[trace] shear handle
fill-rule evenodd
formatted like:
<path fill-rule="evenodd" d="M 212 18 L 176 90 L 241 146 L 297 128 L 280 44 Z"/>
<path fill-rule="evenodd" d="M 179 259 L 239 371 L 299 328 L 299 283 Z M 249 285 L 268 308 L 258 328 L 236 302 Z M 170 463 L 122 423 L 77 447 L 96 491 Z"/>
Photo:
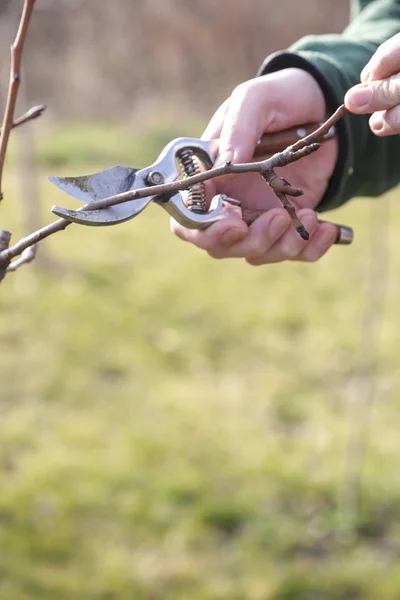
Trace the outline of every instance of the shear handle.
<path fill-rule="evenodd" d="M 306 136 L 311 134 L 322 125 L 316 121 L 302 125 L 294 127 L 280 132 L 266 133 L 262 136 L 255 149 L 253 156 L 255 158 L 267 157 L 276 153 L 284 150 Z M 327 141 L 334 138 L 336 134 L 335 128 L 333 126 L 322 139 L 322 141 Z"/>

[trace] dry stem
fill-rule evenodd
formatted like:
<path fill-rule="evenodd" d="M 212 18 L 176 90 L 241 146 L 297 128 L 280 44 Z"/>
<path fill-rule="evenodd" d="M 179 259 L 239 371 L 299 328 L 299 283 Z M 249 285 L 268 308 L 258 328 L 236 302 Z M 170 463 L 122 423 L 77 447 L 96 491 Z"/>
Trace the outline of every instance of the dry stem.
<path fill-rule="evenodd" d="M 41 116 L 46 107 L 45 105 L 37 105 L 28 110 L 28 111 L 13 121 L 12 128 L 15 128 L 31 120 L 35 119 L 40 116 Z"/>
<path fill-rule="evenodd" d="M 13 127 L 15 109 L 20 81 L 21 81 L 21 63 L 24 44 L 35 0 L 25 0 L 19 26 L 15 40 L 11 48 L 11 67 L 10 80 L 6 105 L 0 137 L 0 201 L 3 197 L 2 188 L 2 178 L 8 143 L 10 132 Z"/>
<path fill-rule="evenodd" d="M 9 265 L 6 269 L 6 273 L 15 271 L 23 265 L 31 262 L 35 259 L 37 252 L 38 248 L 38 244 L 34 244 L 25 249 L 22 253 L 20 257 L 11 263 Z"/>

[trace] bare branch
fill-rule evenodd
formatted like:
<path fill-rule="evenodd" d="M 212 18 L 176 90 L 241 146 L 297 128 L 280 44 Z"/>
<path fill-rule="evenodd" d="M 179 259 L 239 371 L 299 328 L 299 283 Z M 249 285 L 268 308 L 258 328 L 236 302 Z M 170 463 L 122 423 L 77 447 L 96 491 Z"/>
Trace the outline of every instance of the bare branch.
<path fill-rule="evenodd" d="M 37 253 L 38 247 L 38 243 L 28 247 L 24 250 L 19 258 L 14 261 L 10 263 L 6 270 L 6 273 L 13 272 L 20 268 L 22 265 L 27 264 L 31 262 L 35 259 Z"/>
<path fill-rule="evenodd" d="M 21 67 L 22 53 L 31 16 L 35 0 L 25 0 L 19 26 L 15 40 L 11 48 L 11 69 L 9 87 L 7 100 L 0 137 L 0 201 L 3 197 L 2 188 L 2 178 L 8 143 L 10 132 L 13 126 L 15 108 L 16 104 L 19 86 L 21 79 Z"/>
<path fill-rule="evenodd" d="M 347 110 L 344 104 L 343 104 L 336 109 L 336 110 L 321 126 L 312 133 L 305 137 L 301 139 L 287 149 L 292 152 L 296 152 L 307 146 L 311 145 L 315 143 L 319 143 L 321 140 L 339 120 L 347 114 Z"/>
<path fill-rule="evenodd" d="M 28 110 L 26 113 L 17 118 L 13 121 L 12 128 L 15 128 L 29 121 L 37 118 L 41 116 L 46 107 L 45 105 L 37 105 Z"/>
<path fill-rule="evenodd" d="M 7 267 L 12 258 L 20 255 L 25 249 L 56 233 L 65 229 L 72 223 L 63 219 L 59 219 L 45 226 L 33 233 L 21 239 L 14 245 L 0 252 L 0 268 L 1 270 L 2 264 L 7 262 Z"/>
<path fill-rule="evenodd" d="M 292 188 L 287 180 L 281 178 L 276 175 L 273 169 L 272 169 L 266 173 L 262 173 L 263 177 L 273 190 L 278 198 L 281 202 L 282 206 L 288 213 L 296 230 L 304 241 L 309 241 L 309 235 L 305 228 L 297 216 L 295 207 L 293 205 L 287 197 L 287 195 L 296 196 L 302 195 L 304 191 L 294 188 Z M 302 150 L 308 150 L 313 147 L 313 151 L 319 148 L 319 144 L 314 144 Z M 310 154 L 308 151 L 304 156 Z M 300 150 L 295 154 L 299 155 Z M 251 222 L 255 219 L 252 217 Z"/>
<path fill-rule="evenodd" d="M 160 195 L 171 194 L 188 189 L 196 183 L 229 174 L 236 173 L 259 172 L 275 193 L 291 217 L 295 228 L 304 239 L 308 239 L 306 230 L 297 217 L 295 209 L 288 199 L 287 195 L 296 196 L 302 195 L 303 191 L 290 186 L 286 180 L 279 177 L 275 174 L 274 169 L 295 162 L 317 150 L 321 146 L 318 142 L 329 130 L 347 111 L 342 105 L 326 122 L 312 134 L 283 151 L 265 160 L 251 163 L 236 164 L 226 163 L 226 164 L 175 182 L 133 190 L 88 203 L 79 210 L 96 210 L 112 206 L 151 195 Z M 25 249 L 54 234 L 67 228 L 72 223 L 62 218 L 21 239 L 14 245 L 0 252 L 0 268 L 7 268 L 12 258 L 20 255 Z M 243 217 L 250 224 L 255 218 L 254 214 L 248 214 L 244 211 Z M 257 211 L 257 216 L 266 211 Z M 308 144 L 303 142 L 308 139 Z"/>
<path fill-rule="evenodd" d="M 295 208 L 285 194 L 280 192 L 276 192 L 277 196 L 281 202 L 283 207 L 288 213 L 291 218 L 293 225 L 303 240 L 308 241 L 309 239 L 309 234 L 300 220 L 297 216 Z"/>

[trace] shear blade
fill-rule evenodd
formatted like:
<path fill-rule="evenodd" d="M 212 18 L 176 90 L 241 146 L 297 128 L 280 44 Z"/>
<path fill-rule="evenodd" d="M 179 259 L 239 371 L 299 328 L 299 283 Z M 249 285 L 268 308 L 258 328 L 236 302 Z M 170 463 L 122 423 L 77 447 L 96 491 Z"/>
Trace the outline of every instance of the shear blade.
<path fill-rule="evenodd" d="M 87 204 L 93 201 L 105 198 L 131 190 L 134 185 L 137 169 L 117 165 L 100 172 L 84 176 L 74 177 L 50 177 L 49 181 L 69 195 Z M 70 221 L 82 224 L 97 226 L 117 224 L 128 220 L 140 213 L 149 203 L 148 197 L 143 199 L 127 202 L 100 210 L 70 210 L 56 205 L 52 209 L 53 213 Z"/>
<path fill-rule="evenodd" d="M 109 207 L 105 209 L 93 210 L 72 210 L 57 206 L 53 206 L 51 210 L 56 215 L 69 221 L 84 225 L 95 226 L 107 226 L 122 223 L 138 215 L 149 203 L 152 199 L 146 198 L 130 201 L 121 204 Z"/>
<path fill-rule="evenodd" d="M 107 169 L 90 175 L 75 177 L 49 177 L 49 181 L 56 185 L 60 189 L 69 195 L 83 202 L 88 203 L 94 200 L 101 199 L 127 191 L 131 189 L 135 180 L 135 175 L 138 169 L 131 168 L 119 165 Z"/>

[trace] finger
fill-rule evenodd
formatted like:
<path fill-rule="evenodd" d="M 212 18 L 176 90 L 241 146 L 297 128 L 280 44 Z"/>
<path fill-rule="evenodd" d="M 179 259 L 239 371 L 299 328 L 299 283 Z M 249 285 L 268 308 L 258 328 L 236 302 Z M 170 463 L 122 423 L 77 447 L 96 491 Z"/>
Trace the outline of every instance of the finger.
<path fill-rule="evenodd" d="M 257 86 L 251 82 L 246 82 L 235 89 L 232 94 L 226 111 L 224 116 L 223 125 L 220 132 L 219 155 L 216 162 L 216 166 L 229 162 L 245 162 L 251 159 L 257 143 L 263 133 L 264 123 L 260 116 L 261 96 L 263 95 L 257 92 Z"/>
<path fill-rule="evenodd" d="M 224 120 L 229 104 L 229 99 L 227 99 L 217 110 L 214 114 L 201 137 L 204 140 L 219 139 Z"/>
<path fill-rule="evenodd" d="M 400 134 L 400 105 L 399 105 L 389 110 L 376 112 L 371 116 L 369 121 L 370 127 L 373 133 L 379 136 L 383 136 L 396 135 Z"/>
<path fill-rule="evenodd" d="M 386 41 L 380 46 L 363 70 L 361 74 L 361 81 L 364 82 L 372 81 L 380 79 L 385 79 L 399 72 L 400 58 L 400 32 Z"/>
<path fill-rule="evenodd" d="M 248 228 L 246 224 L 236 213 L 233 207 L 231 213 L 228 206 L 226 212 L 227 217 L 213 224 L 207 228 L 202 230 L 185 228 L 171 217 L 170 223 L 171 229 L 174 234 L 182 240 L 193 244 L 201 249 L 208 250 L 218 247 L 225 249 L 233 245 L 246 236 L 248 232 Z"/>
<path fill-rule="evenodd" d="M 324 223 L 319 225 L 318 225 L 309 242 L 304 249 L 298 256 L 296 260 L 308 262 L 314 262 L 320 259 L 329 249 L 335 242 L 337 235 L 337 230 L 335 225 L 328 223 Z"/>
<path fill-rule="evenodd" d="M 286 211 L 281 208 L 274 208 L 264 213 L 252 223 L 248 229 L 247 235 L 233 244 L 228 246 L 217 243 L 208 248 L 209 255 L 214 258 L 235 258 L 254 257 L 267 252 L 287 229 L 292 227 L 291 219 Z"/>
<path fill-rule="evenodd" d="M 367 83 L 359 84 L 350 89 L 346 94 L 345 99 L 345 106 L 352 112 L 358 114 L 367 114 L 392 108 L 400 103 L 400 73 L 386 79 Z"/>
<path fill-rule="evenodd" d="M 220 155 L 216 164 L 222 164 L 228 161 L 237 162 L 244 162 L 251 160 L 257 143 L 264 131 L 274 132 L 281 131 L 290 127 L 310 121 L 323 119 L 325 112 L 325 102 L 323 94 L 318 84 L 312 75 L 303 70 L 294 68 L 289 68 L 256 78 L 239 85 L 232 93 L 225 116 L 220 138 Z M 294 93 L 296 97 L 294 102 Z"/>
<path fill-rule="evenodd" d="M 253 257 L 246 257 L 246 261 L 251 265 L 255 266 L 259 266 L 263 264 L 277 263 L 286 260 L 295 260 L 304 250 L 308 243 L 302 239 L 294 228 L 290 227 L 270 248 L 267 252 Z M 298 215 L 311 237 L 318 226 L 316 213 L 309 209 L 298 210 Z"/>

